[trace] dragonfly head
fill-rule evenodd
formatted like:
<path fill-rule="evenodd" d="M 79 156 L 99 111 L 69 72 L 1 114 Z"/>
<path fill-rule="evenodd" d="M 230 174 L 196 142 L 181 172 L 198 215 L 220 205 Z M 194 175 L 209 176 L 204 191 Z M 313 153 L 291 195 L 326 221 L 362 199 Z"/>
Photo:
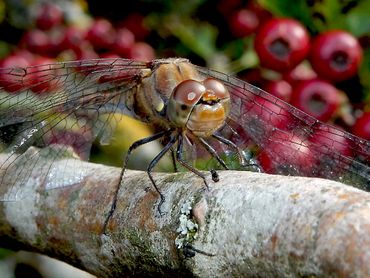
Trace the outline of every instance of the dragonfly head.
<path fill-rule="evenodd" d="M 218 80 L 212 78 L 208 78 L 202 81 L 190 80 L 185 80 L 178 84 L 173 91 L 168 104 L 167 113 L 168 118 L 174 126 L 191 130 L 196 136 L 205 137 L 209 136 L 222 126 L 230 110 L 230 96 L 228 91 L 224 85 Z"/>

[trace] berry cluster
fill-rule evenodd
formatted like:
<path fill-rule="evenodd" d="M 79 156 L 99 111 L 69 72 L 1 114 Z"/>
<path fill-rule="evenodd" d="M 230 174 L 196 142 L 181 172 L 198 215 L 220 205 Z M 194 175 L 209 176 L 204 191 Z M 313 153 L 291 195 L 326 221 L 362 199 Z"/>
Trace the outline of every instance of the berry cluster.
<path fill-rule="evenodd" d="M 143 21 L 144 17 L 139 14 L 131 14 L 115 27 L 108 20 L 103 18 L 93 19 L 89 18 L 89 22 L 82 24 L 68 24 L 65 12 L 56 4 L 49 2 L 45 2 L 40 5 L 34 21 L 34 27 L 24 32 L 16 48 L 6 57 L 0 61 L 0 67 L 8 68 L 15 67 L 25 67 L 50 64 L 60 60 L 76 60 L 96 58 L 116 58 L 120 57 L 141 60 L 151 60 L 155 58 L 155 53 L 153 48 L 148 44 L 142 41 L 149 32 L 144 25 Z M 42 83 L 42 86 L 31 86 L 32 90 L 36 93 L 40 93 L 50 90 L 50 84 L 39 79 L 43 78 L 40 73 L 30 74 L 29 82 L 36 84 Z M 8 91 L 13 92 L 20 89 L 21 84 L 7 75 L 8 76 L 0 76 L 0 85 Z"/>
<path fill-rule="evenodd" d="M 246 8 L 228 6 L 225 8 L 226 3 L 232 3 L 238 1 L 221 1 L 221 8 L 226 14 L 230 30 L 234 37 L 244 39 L 248 37 L 254 40 L 254 50 L 259 59 L 259 66 L 240 75 L 244 79 L 258 86 L 320 120 L 326 122 L 344 122 L 347 127 L 353 125 L 352 132 L 370 141 L 370 113 L 366 113 L 353 124 L 355 120 L 347 115 L 343 115 L 344 107 L 349 108 L 348 98 L 339 88 L 341 83 L 355 77 L 358 72 L 363 56 L 362 49 L 358 40 L 348 32 L 341 30 L 330 30 L 311 37 L 307 29 L 296 19 L 274 17 L 253 2 L 249 3 Z"/>
<path fill-rule="evenodd" d="M 348 32 L 341 30 L 324 31 L 318 35 L 311 35 L 304 25 L 295 19 L 276 17 L 253 0 L 246 1 L 236 0 L 220 0 L 217 5 L 206 4 L 203 10 L 199 7 L 199 14 L 192 15 L 210 23 L 217 28 L 222 45 L 236 46 L 235 41 L 253 41 L 253 51 L 248 48 L 246 52 L 255 53 L 259 62 L 258 66 L 241 73 L 240 77 L 310 114 L 322 121 L 340 123 L 347 128 L 353 126 L 352 132 L 369 140 L 370 136 L 370 118 L 366 113 L 355 122 L 352 113 L 348 113 L 350 95 L 343 93 L 341 84 L 356 79 L 363 54 L 358 40 Z M 0 61 L 0 67 L 28 66 L 52 63 L 58 60 L 76 60 L 92 58 L 109 58 L 120 57 L 141 60 L 150 60 L 156 57 L 153 46 L 161 56 L 182 56 L 189 57 L 195 63 L 203 62 L 193 52 L 202 53 L 210 59 L 218 55 L 211 55 L 212 48 L 222 48 L 217 45 L 206 45 L 207 34 L 199 25 L 199 34 L 205 34 L 197 38 L 198 26 L 195 26 L 195 35 L 185 28 L 191 29 L 191 21 L 183 21 L 188 25 L 181 27 L 182 17 L 160 17 L 158 11 L 155 17 L 151 18 L 153 33 L 145 26 L 143 14 L 148 14 L 148 9 L 133 12 L 113 23 L 103 17 L 93 18 L 86 14 L 87 20 L 71 21 L 66 9 L 50 2 L 42 2 L 35 13 L 33 28 L 25 31 L 16 48 L 6 57 Z M 10 92 L 20 90 L 15 80 L 0 77 L 0 85 Z M 231 47 L 232 51 L 224 51 L 230 60 L 238 59 L 234 53 L 239 51 Z M 36 94 L 48 89 L 46 85 L 32 87 Z M 179 37 L 181 46 L 174 44 L 174 37 Z M 35 74 L 34 81 L 39 82 L 42 77 Z M 161 10 L 159 3 L 154 9 Z M 201 46 L 208 49 L 200 51 Z M 216 63 L 206 61 L 207 65 Z M 225 19 L 220 21 L 220 15 Z M 350 94 L 357 94 L 354 90 Z"/>
<path fill-rule="evenodd" d="M 360 94 L 354 90 L 347 90 L 347 96 L 342 89 L 345 83 L 355 82 L 363 57 L 363 51 L 358 40 L 351 34 L 343 30 L 336 30 L 324 31 L 315 35 L 310 35 L 310 31 L 296 19 L 284 17 L 275 17 L 253 1 L 244 4 L 237 0 L 232 1 L 220 0 L 219 9 L 228 23 L 228 29 L 234 40 L 244 41 L 247 52 L 256 54 L 256 64 L 238 76 L 262 89 L 324 122 L 334 123 L 360 137 L 370 140 L 370 113 L 366 112 L 356 119 L 348 99 L 354 98 L 349 94 Z M 247 109 L 251 116 L 256 115 L 267 125 L 260 128 L 266 130 L 270 137 L 258 156 L 258 161 L 264 170 L 274 169 L 278 165 L 272 165 L 273 161 L 268 150 L 272 150 L 276 153 L 284 154 L 287 160 L 282 165 L 294 165 L 310 176 L 312 164 L 316 166 L 318 157 L 311 150 L 310 145 L 320 146 L 322 153 L 326 153 L 325 146 L 336 149 L 337 153 L 349 157 L 353 156 L 351 144 L 342 131 L 335 129 L 328 125 L 316 124 L 317 129 L 307 138 L 302 138 L 297 131 L 292 137 L 290 132 L 274 132 L 275 128 L 285 131 L 293 130 L 301 124 L 287 112 L 288 108 L 281 104 L 277 105 L 257 96 Z"/>

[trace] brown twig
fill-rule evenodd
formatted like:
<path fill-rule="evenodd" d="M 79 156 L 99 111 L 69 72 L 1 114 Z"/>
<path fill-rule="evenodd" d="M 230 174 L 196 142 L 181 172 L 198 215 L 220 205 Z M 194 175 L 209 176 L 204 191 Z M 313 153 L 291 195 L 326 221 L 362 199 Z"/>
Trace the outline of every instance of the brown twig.
<path fill-rule="evenodd" d="M 166 199 L 161 209 L 167 213 L 162 216 L 158 215 L 157 206 L 159 199 L 145 172 L 127 171 L 119 194 L 117 208 L 108 226 L 107 234 L 102 234 L 102 227 L 110 206 L 121 169 L 79 161 L 73 169 L 83 169 L 83 177 L 62 188 L 51 190 L 43 190 L 46 184 L 45 173 L 30 177 L 34 190 L 30 190 L 26 197 L 14 202 L 3 202 L 0 208 L 0 242 L 2 246 L 29 249 L 57 258 L 101 277 L 153 275 L 172 276 L 176 275 L 206 277 L 247 277 L 319 276 L 364 277 L 370 274 L 370 194 L 332 181 L 310 178 L 286 177 L 246 172 L 220 171 L 220 182 L 210 184 L 209 191 L 205 190 L 202 180 L 190 173 L 167 174 L 155 173 L 155 177 Z M 198 228 L 189 229 L 190 237 L 183 244 L 194 249 L 178 249 L 174 242 L 188 235 L 179 235 L 181 218 L 198 224 Z M 70 164 L 71 158 L 65 158 L 51 165 L 55 170 L 66 171 L 65 166 Z M 186 204 L 192 204 L 192 215 L 186 215 Z M 1 185 L 4 195 L 7 187 L 15 186 L 9 182 Z M 1 155 L 0 160 L 4 161 L 7 156 Z"/>

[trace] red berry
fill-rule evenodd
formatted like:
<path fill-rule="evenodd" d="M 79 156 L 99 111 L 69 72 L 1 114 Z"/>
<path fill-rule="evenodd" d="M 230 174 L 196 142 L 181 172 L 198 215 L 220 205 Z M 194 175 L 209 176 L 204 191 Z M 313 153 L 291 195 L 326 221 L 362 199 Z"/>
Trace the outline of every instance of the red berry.
<path fill-rule="evenodd" d="M 66 50 L 70 49 L 75 50 L 75 51 L 80 49 L 86 37 L 86 32 L 80 28 L 79 28 L 75 26 L 70 26 L 65 29 L 63 39 L 61 43 L 61 49 Z"/>
<path fill-rule="evenodd" d="M 41 29 L 44 30 L 48 30 L 55 26 L 56 26 L 62 23 L 63 17 L 63 12 L 61 8 L 53 3 L 49 3 L 47 2 L 41 6 L 39 11 L 38 12 L 36 20 L 36 26 Z"/>
<path fill-rule="evenodd" d="M 0 62 L 0 68 L 5 68 L 0 70 L 0 87 L 5 90 L 9 92 L 16 92 L 22 89 L 24 85 L 22 81 L 22 76 L 25 72 L 22 70 L 12 70 L 12 72 L 7 68 L 25 68 L 29 66 L 29 60 L 21 55 L 12 55 L 7 57 Z M 10 74 L 14 71 L 14 75 Z"/>
<path fill-rule="evenodd" d="M 125 28 L 121 28 L 116 32 L 116 36 L 113 48 L 115 52 L 119 55 L 123 57 L 128 57 L 129 54 L 135 42 L 135 37 L 134 35 L 129 29 Z"/>
<path fill-rule="evenodd" d="M 315 124 L 315 131 L 311 134 L 309 139 L 311 143 L 311 151 L 315 152 L 316 161 L 315 166 L 315 171 L 318 173 L 323 173 L 326 177 L 328 174 L 333 177 L 343 177 L 348 169 L 348 166 L 352 161 L 339 156 L 340 155 L 351 158 L 354 156 L 354 147 L 353 142 L 348 139 L 344 131 L 338 129 L 332 126 L 328 125 L 320 124 Z M 336 160 L 335 167 L 331 167 L 331 162 Z"/>
<path fill-rule="evenodd" d="M 314 79 L 317 78 L 317 75 L 309 65 L 309 64 L 304 63 L 300 63 L 300 64 L 291 70 L 283 74 L 283 79 L 285 80 L 294 86 L 297 83 L 301 81 Z"/>
<path fill-rule="evenodd" d="M 99 50 L 102 49 L 108 49 L 113 45 L 115 37 L 115 31 L 112 25 L 108 20 L 104 19 L 97 19 L 92 25 L 89 30 L 87 34 L 87 38 L 94 47 L 95 48 Z"/>
<path fill-rule="evenodd" d="M 50 70 L 50 64 L 54 64 L 54 60 L 44 57 L 39 57 L 34 60 L 31 65 L 27 70 L 26 82 L 27 84 L 33 92 L 38 94 L 51 93 L 54 91 L 57 86 L 56 71 Z"/>
<path fill-rule="evenodd" d="M 144 16 L 138 13 L 132 13 L 126 17 L 122 24 L 122 27 L 124 27 L 130 30 L 134 35 L 136 40 L 144 40 L 148 35 L 150 31 L 146 26 L 144 22 Z"/>
<path fill-rule="evenodd" d="M 340 95 L 338 91 L 334 86 L 327 82 L 322 80 L 315 79 L 313 80 L 303 81 L 298 84 L 294 87 L 292 96 L 291 100 L 291 104 L 318 119 L 322 121 L 327 121 L 332 118 L 334 114 L 337 110 L 339 106 L 340 102 Z"/>
<path fill-rule="evenodd" d="M 148 44 L 144 42 L 137 42 L 132 46 L 129 54 L 127 58 L 142 61 L 150 61 L 154 59 L 155 57 L 155 52 L 153 48 Z"/>
<path fill-rule="evenodd" d="M 239 8 L 243 5 L 241 0 L 221 0 L 217 5 L 217 9 L 225 16 L 227 16 Z"/>
<path fill-rule="evenodd" d="M 315 131 L 311 136 L 310 141 L 318 145 L 317 149 L 321 149 L 320 152 L 323 156 L 331 156 L 339 154 L 351 157 L 352 155 L 351 143 L 349 141 L 345 136 L 343 131 L 338 130 L 328 125 L 321 125 L 320 128 Z"/>
<path fill-rule="evenodd" d="M 262 168 L 268 173 L 272 173 L 295 174 L 297 171 L 302 174 L 310 175 L 312 169 L 315 164 L 315 157 L 310 148 L 309 141 L 291 133 L 283 132 L 277 129 L 274 133 L 271 134 L 262 151 L 258 156 L 258 160 Z"/>
<path fill-rule="evenodd" d="M 76 60 L 96 59 L 100 58 L 99 57 L 99 55 L 95 52 L 93 48 L 90 44 L 89 42 L 85 41 L 81 47 L 81 49 L 77 49 L 74 51 Z M 94 71 L 98 69 L 98 67 L 94 65 L 90 65 L 92 66 L 78 66 L 77 65 L 76 70 L 85 75 L 87 75 Z"/>
<path fill-rule="evenodd" d="M 361 117 L 357 119 L 357 120 L 352 128 L 352 130 L 353 134 L 370 141 L 370 112 L 365 112 Z"/>
<path fill-rule="evenodd" d="M 64 26 L 60 26 L 55 28 L 54 28 L 48 32 L 49 39 L 50 43 L 49 49 L 49 53 L 45 53 L 41 55 L 45 56 L 47 54 L 48 57 L 52 57 L 54 58 L 60 54 L 60 52 L 64 51 L 65 50 L 65 46 L 63 43 L 65 35 L 65 28 Z"/>
<path fill-rule="evenodd" d="M 121 56 L 117 54 L 109 52 L 105 52 L 107 53 L 102 53 L 98 56 L 101 58 L 121 58 Z"/>
<path fill-rule="evenodd" d="M 293 68 L 301 62 L 306 56 L 309 50 L 309 36 L 305 28 L 298 21 L 291 19 L 274 18 L 266 22 L 259 30 L 255 38 L 255 49 L 259 57 L 262 66 L 278 71 L 285 71 Z"/>
<path fill-rule="evenodd" d="M 21 57 L 27 60 L 29 65 L 30 64 L 31 64 L 35 57 L 32 53 L 26 50 L 22 49 L 18 49 L 12 56 L 16 56 Z"/>
<path fill-rule="evenodd" d="M 269 133 L 276 128 L 285 129 L 290 126 L 291 119 L 291 115 L 288 113 L 288 109 L 284 109 L 279 103 L 274 103 L 273 100 L 267 100 L 261 97 L 256 97 L 251 101 L 247 101 L 244 110 L 248 112 L 249 117 L 255 118 L 260 129 L 264 129 L 265 134 Z"/>
<path fill-rule="evenodd" d="M 357 72 L 362 59 L 362 50 L 357 39 L 350 34 L 344 31 L 329 31 L 318 36 L 313 42 L 310 55 L 310 61 L 315 71 L 323 78 L 335 81 L 341 81 L 349 78 L 355 75 Z"/>
<path fill-rule="evenodd" d="M 267 10 L 262 7 L 258 2 L 259 1 L 251 0 L 253 1 L 248 1 L 247 8 L 256 14 L 259 20 L 260 25 L 261 24 L 265 22 L 271 18 L 272 16 L 272 14 Z"/>
<path fill-rule="evenodd" d="M 247 81 L 247 82 L 252 84 L 258 87 L 262 87 L 265 82 L 267 82 L 267 81 L 264 77 L 261 68 L 250 68 L 246 70 L 238 73 L 238 77 L 243 80 Z"/>
<path fill-rule="evenodd" d="M 99 56 L 94 50 L 91 46 L 90 44 L 86 43 L 82 44 L 84 45 L 81 49 L 74 51 L 76 55 L 76 59 L 79 60 L 91 59 L 95 59 L 99 58 Z"/>
<path fill-rule="evenodd" d="M 51 47 L 51 42 L 47 34 L 43 31 L 39 29 L 32 29 L 34 30 L 30 30 L 24 34 L 21 40 L 21 44 L 25 47 L 30 51 L 38 54 L 45 55 L 49 54 Z"/>
<path fill-rule="evenodd" d="M 47 145 L 56 144 L 61 145 L 65 145 L 73 147 L 74 153 L 78 155 L 81 160 L 87 160 L 89 152 L 86 151 L 86 146 L 89 144 L 87 140 L 88 136 L 86 136 L 86 130 L 82 129 L 72 129 L 74 130 L 68 129 L 63 130 L 61 129 L 55 129 L 51 132 L 47 133 L 48 136 L 44 136 L 43 139 Z"/>
<path fill-rule="evenodd" d="M 264 90 L 265 90 L 269 93 L 285 101 L 286 102 L 290 102 L 290 100 L 292 93 L 292 87 L 287 81 L 283 80 L 278 80 L 274 81 L 270 81 L 265 85 Z"/>
<path fill-rule="evenodd" d="M 254 33 L 257 28 L 259 24 L 259 20 L 257 16 L 254 12 L 251 11 L 246 9 L 242 9 L 232 13 L 229 19 L 229 23 L 231 31 L 234 35 L 236 37 L 242 38 Z"/>

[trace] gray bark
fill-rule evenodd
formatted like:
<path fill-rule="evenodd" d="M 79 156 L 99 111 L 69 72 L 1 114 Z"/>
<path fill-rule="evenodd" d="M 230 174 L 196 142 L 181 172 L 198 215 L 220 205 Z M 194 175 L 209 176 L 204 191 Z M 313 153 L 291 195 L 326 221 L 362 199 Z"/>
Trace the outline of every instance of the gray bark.
<path fill-rule="evenodd" d="M 191 173 L 154 173 L 154 177 L 166 199 L 162 207 L 163 215 L 159 215 L 157 208 L 160 199 L 144 171 L 127 171 L 119 192 L 117 207 L 104 235 L 102 230 L 120 175 L 121 169 L 64 158 L 52 164 L 46 171 L 66 171 L 66 165 L 83 170 L 79 179 L 71 179 L 63 188 L 44 190 L 48 186 L 45 177 L 46 173 L 40 170 L 39 175 L 30 177 L 32 186 L 25 196 L 16 201 L 2 202 L 0 206 L 0 245 L 10 248 L 19 248 L 36 251 L 64 261 L 100 277 L 153 275 L 172 276 L 219 277 L 289 277 L 304 276 L 361 277 L 370 276 L 370 194 L 333 181 L 314 178 L 288 177 L 247 172 L 220 171 L 220 181 L 216 183 L 210 182 L 209 190 L 205 189 L 202 180 Z M 210 254 L 195 252 L 193 257 L 185 257 L 183 251 L 189 255 L 190 248 L 178 248 L 180 241 Z M 7 195 L 7 186 L 14 191 L 14 184 L 2 184 L 1 193 Z M 191 204 L 193 214 L 187 215 L 186 204 Z M 7 155 L 0 155 L 0 161 L 5 161 Z M 199 228 L 191 227 L 195 222 Z"/>

